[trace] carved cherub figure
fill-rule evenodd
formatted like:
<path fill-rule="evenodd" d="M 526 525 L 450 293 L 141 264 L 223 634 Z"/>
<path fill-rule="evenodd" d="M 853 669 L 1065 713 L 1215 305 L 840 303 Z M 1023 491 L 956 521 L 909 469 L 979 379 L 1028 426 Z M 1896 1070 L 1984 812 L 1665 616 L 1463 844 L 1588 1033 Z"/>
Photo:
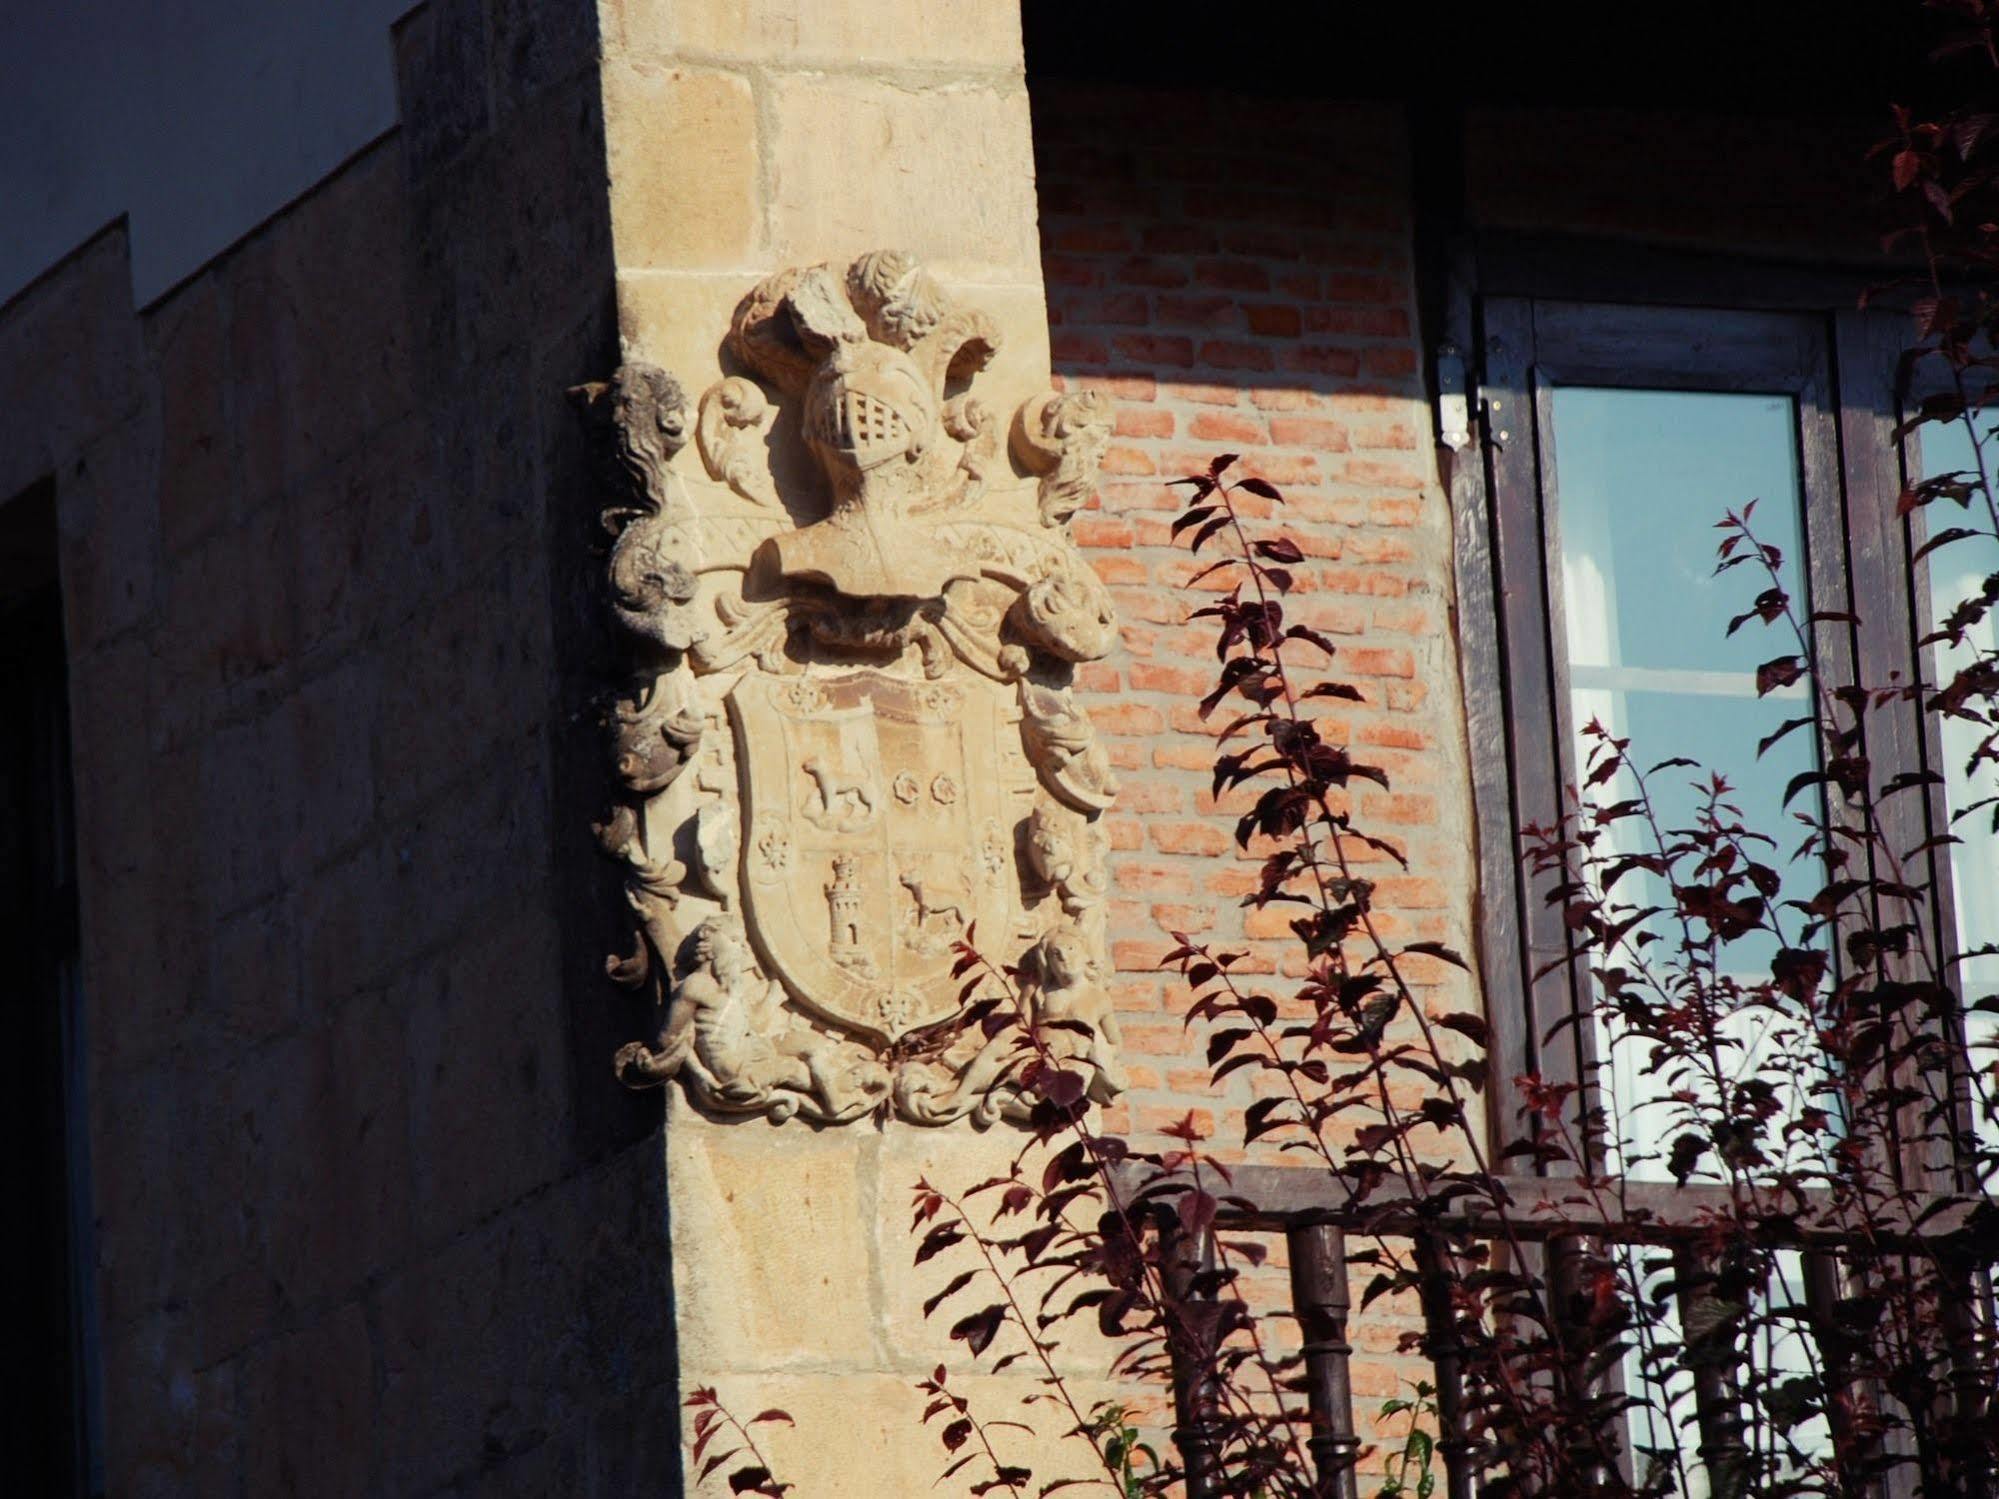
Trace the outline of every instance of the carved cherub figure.
<path fill-rule="evenodd" d="M 1011 1026 L 997 1031 L 954 1069 L 906 1069 L 896 1080 L 896 1106 L 903 1116 L 924 1123 L 939 1124 L 967 1116 L 982 1129 L 1001 1118 L 1028 1119 L 1034 1107 L 1034 1096 L 1019 1080 L 1019 1073 L 1042 1051 L 1056 1063 L 1081 1063 L 1086 1070 L 1085 1094 L 1099 1104 L 1109 1103 L 1128 1088 L 1128 1080 L 1116 1056 L 1122 1038 L 1109 993 L 1096 976 L 1088 939 L 1079 928 L 1066 922 L 1045 934 L 1025 956 L 1027 1017 L 1035 1035 L 1032 1042 Z"/>
<path fill-rule="evenodd" d="M 653 1047 L 632 1042 L 616 1058 L 618 1074 L 631 1086 L 662 1083 L 686 1070 L 702 1100 L 731 1111 L 762 1110 L 781 1122 L 809 1104 L 817 1117 L 846 1117 L 871 1104 L 885 1088 L 885 1077 L 804 1027 L 787 1028 L 780 987 L 758 974 L 745 933 L 734 916 L 718 915 L 705 919 L 692 935 L 692 955 L 676 987 L 665 1023 Z"/>
<path fill-rule="evenodd" d="M 1108 1103 L 1128 1087 L 1117 1053 L 1123 1041 L 1110 994 L 1096 976 L 1087 939 L 1075 925 L 1065 923 L 1049 931 L 1030 952 L 1029 968 L 1035 980 L 1031 1003 L 1031 1020 L 1047 1049 L 1056 1057 L 1086 1062 L 1090 1067 L 1089 1096 L 1099 1103 Z"/>

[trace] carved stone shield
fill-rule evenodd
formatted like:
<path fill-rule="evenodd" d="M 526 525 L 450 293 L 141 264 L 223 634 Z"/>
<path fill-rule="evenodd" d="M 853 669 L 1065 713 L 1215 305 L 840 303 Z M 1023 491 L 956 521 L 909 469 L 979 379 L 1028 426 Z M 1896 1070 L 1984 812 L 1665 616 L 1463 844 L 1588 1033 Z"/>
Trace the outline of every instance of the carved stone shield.
<path fill-rule="evenodd" d="M 914 681 L 865 670 L 829 677 L 745 676 L 727 697 L 747 813 L 741 854 L 743 912 L 759 955 L 797 1003 L 830 1022 L 884 1042 L 950 1016 L 959 1008 L 960 981 L 952 977 L 957 945 L 973 926 L 995 938 L 1011 929 L 1020 903 L 1006 793 L 994 771 L 995 747 L 1019 730 L 1006 721 L 1006 698 L 981 681 Z"/>
<path fill-rule="evenodd" d="M 879 249 L 840 265 L 792 266 L 764 279 L 736 308 L 728 339 L 734 368 L 691 404 L 676 378 L 636 361 L 573 392 L 600 439 L 611 610 L 637 642 L 632 683 L 607 706 L 620 792 L 598 836 L 621 865 L 639 939 L 607 971 L 661 1006 L 657 1035 L 619 1051 L 618 1074 L 633 1087 L 678 1080 L 704 1111 L 831 1124 L 887 1115 L 923 1124 L 1033 1116 L 1017 1035 L 952 1030 L 891 1045 L 959 1012 L 958 944 L 1016 969 L 1033 1014 L 1066 1022 L 1051 1044 L 1089 1071 L 1088 1096 L 1102 1103 L 1120 1091 L 1107 945 L 1109 839 L 1100 823 L 1116 792 L 1112 763 L 1073 690 L 1079 665 L 1107 657 L 1119 639 L 1110 597 L 1068 534 L 1111 435 L 1111 409 L 1100 392 L 1067 391 L 1030 398 L 1004 426 L 969 386 L 1002 347 L 995 319 L 953 297 L 907 252 Z M 780 449 L 813 461 L 771 464 Z M 691 443 L 699 465 L 674 460 Z"/>

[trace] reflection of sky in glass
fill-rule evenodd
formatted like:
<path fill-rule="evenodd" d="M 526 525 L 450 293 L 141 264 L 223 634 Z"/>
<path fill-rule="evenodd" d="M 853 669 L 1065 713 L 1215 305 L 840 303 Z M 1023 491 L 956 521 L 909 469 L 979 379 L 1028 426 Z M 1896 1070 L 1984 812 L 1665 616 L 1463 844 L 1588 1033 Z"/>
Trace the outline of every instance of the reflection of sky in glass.
<path fill-rule="evenodd" d="M 1792 401 L 1780 396 L 1577 387 L 1554 392 L 1554 426 L 1570 662 L 1635 668 L 1749 672 L 1771 655 L 1769 631 L 1749 628 L 1725 639 L 1726 620 L 1744 609 L 1762 584 L 1746 569 L 1715 576 L 1716 524 L 1725 512 L 1758 500 L 1753 522 L 1764 540 L 1784 550 L 1787 584 L 1798 594 L 1801 562 L 1800 487 Z"/>
<path fill-rule="evenodd" d="M 1999 836 L 1994 833 L 1989 807 L 1955 822 L 1949 830 L 1961 840 L 1950 852 L 1960 951 L 1999 942 Z M 1948 543 L 1928 555 L 1929 589 L 1933 619 L 1941 620 L 1960 601 L 1980 590 L 1986 577 L 1999 569 L 1999 542 L 1984 536 Z M 1945 717 L 1938 723 L 1948 803 L 1957 809 L 1999 792 L 1999 770 L 1986 763 L 1967 774 L 1968 757 L 1987 731 L 1983 725 Z M 1919 428 L 1923 471 L 1930 477 L 1952 471 L 1976 473 L 1977 463 L 1969 433 L 1961 421 Z M 1995 649 L 1995 619 L 1989 614 L 1970 632 L 1964 647 L 1935 646 L 1929 668 L 1932 681 L 1943 682 L 1980 655 Z M 1999 955 L 1964 962 L 1959 971 L 1966 1003 L 1999 993 Z M 1987 524 L 1979 496 L 1968 519 L 1948 499 L 1935 502 L 1925 513 L 1929 531 Z M 1968 1015 L 1975 1060 L 1989 1067 L 1999 1043 L 1999 1016 Z M 1999 443 L 1984 441 L 1988 467 L 1999 458 Z M 1997 1129 L 1988 1121 L 1984 1131 L 1990 1144 Z"/>
<path fill-rule="evenodd" d="M 1802 727 L 1758 758 L 1757 741 L 1810 710 L 1804 683 L 1757 698 L 1753 675 L 1758 664 L 1798 649 L 1789 625 L 1748 622 L 1731 638 L 1726 627 L 1770 582 L 1754 563 L 1715 574 L 1721 514 L 1758 500 L 1751 522 L 1760 540 L 1784 552 L 1780 578 L 1801 618 L 1810 608 L 1803 581 L 1802 497 L 1793 402 L 1786 396 L 1560 387 L 1553 394 L 1555 490 L 1576 766 L 1586 774 L 1589 745 L 1580 732 L 1591 719 L 1630 743 L 1629 757 L 1644 768 L 1678 755 L 1700 762 L 1701 772 L 1676 767 L 1647 778 L 1664 829 L 1688 827 L 1704 799 L 1693 779 L 1721 772 L 1748 828 L 1780 840 L 1754 854 L 1785 877 L 1779 899 L 1802 898 L 1818 885 L 1818 869 L 1787 867 L 1806 831 L 1788 811 L 1818 812 L 1813 790 L 1778 814 L 1789 779 L 1817 762 L 1812 732 Z M 1615 1123 L 1615 1166 L 1640 1179 L 1671 1180 L 1661 1160 L 1674 1123 L 1667 1096 L 1676 1085 L 1703 1091 L 1696 1079 L 1660 1076 L 1646 1042 L 1623 1036 L 1598 1016 L 1608 1064 L 1601 1078 Z M 1708 1481 L 1681 1434 L 1692 1419 L 1691 1382 L 1682 1370 L 1668 1384 L 1663 1408 L 1633 1410 L 1634 1446 L 1681 1456 L 1688 1499 L 1705 1499 Z M 1777 1047 L 1816 1051 L 1809 1034 L 1788 1015 L 1745 1008 L 1724 1018 L 1722 1033 L 1738 1044 L 1729 1066 L 1740 1077 Z M 1748 983 L 1766 976 L 1777 938 L 1759 934 L 1729 944 L 1722 961 Z M 1766 1336 L 1759 1363 L 1774 1378 L 1804 1369 L 1803 1349 L 1794 1335 Z M 1634 874 L 1619 883 L 1613 899 L 1653 905 L 1670 898 L 1662 883 Z M 1796 1256 L 1784 1256 L 1772 1303 L 1797 1300 Z M 1620 850 L 1650 848 L 1650 836 L 1628 822 L 1608 829 Z M 1637 788 L 1623 775 L 1590 793 L 1599 805 L 1632 796 Z M 1795 1434 L 1806 1450 L 1825 1450 L 1829 1435 L 1817 1423 Z M 1668 1304 L 1655 1336 L 1677 1340 L 1677 1317 Z M 1635 1355 L 1626 1358 L 1628 1387 L 1644 1389 Z M 1800 917 L 1781 913 L 1785 937 L 1796 942 Z"/>
<path fill-rule="evenodd" d="M 1791 777 L 1816 763 L 1812 733 L 1801 728 L 1758 759 L 1756 742 L 1809 709 L 1803 683 L 1757 698 L 1755 666 L 1797 648 L 1788 626 L 1751 621 L 1730 638 L 1725 628 L 1769 583 L 1758 565 L 1714 573 L 1722 513 L 1758 500 L 1752 522 L 1760 539 L 1785 553 L 1780 575 L 1801 614 L 1806 608 L 1795 409 L 1789 396 L 1560 387 L 1553 394 L 1556 493 L 1576 764 L 1586 768 L 1588 747 L 1580 732 L 1591 719 L 1632 744 L 1628 755 L 1643 768 L 1679 755 L 1700 762 L 1702 773 L 1675 767 L 1648 779 L 1666 830 L 1690 826 L 1704 799 L 1694 780 L 1716 770 L 1728 780 L 1747 826 L 1781 841 L 1756 855 L 1787 877 L 1780 898 L 1802 898 L 1815 887 L 1817 870 L 1785 868 L 1804 831 L 1789 815 L 1775 815 Z M 1670 1119 L 1655 1100 L 1671 1085 L 1656 1076 L 1643 1046 L 1609 1037 L 1610 1084 L 1628 1152 L 1657 1151 Z M 1724 955 L 1727 967 L 1750 978 L 1766 973 L 1777 939 L 1759 933 L 1734 942 Z M 1614 898 L 1650 904 L 1669 898 L 1663 883 L 1633 874 L 1618 885 Z M 1732 1029 L 1752 1054 L 1774 1016 L 1738 1015 Z M 1623 848 L 1650 847 L 1648 836 L 1630 823 L 1611 832 Z M 1627 776 L 1592 793 L 1602 803 L 1636 794 Z M 1664 1176 L 1660 1165 L 1626 1160 L 1633 1175 Z M 1809 791 L 1793 807 L 1814 811 Z M 1795 940 L 1797 917 L 1781 917 Z"/>

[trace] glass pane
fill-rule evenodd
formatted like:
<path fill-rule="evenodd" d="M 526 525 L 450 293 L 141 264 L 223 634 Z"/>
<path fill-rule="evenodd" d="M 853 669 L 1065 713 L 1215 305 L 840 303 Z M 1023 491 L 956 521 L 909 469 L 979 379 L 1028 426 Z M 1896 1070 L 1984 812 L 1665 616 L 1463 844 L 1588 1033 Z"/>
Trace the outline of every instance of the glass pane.
<path fill-rule="evenodd" d="M 1993 832 L 1992 807 L 1971 811 L 1949 829 L 1961 840 L 1950 853 L 1959 952 L 1999 943 L 1999 835 Z M 1927 557 L 1932 629 L 1961 601 L 1978 593 L 1989 575 L 1999 570 L 1999 541 L 1983 534 L 1943 545 Z M 1938 724 L 1948 805 L 1959 811 L 1999 792 L 1999 771 L 1989 764 L 1969 765 L 1972 752 L 1990 730 L 1981 723 L 1946 716 Z M 1978 465 L 1970 435 L 1962 421 L 1919 428 L 1923 471 L 1930 477 L 1950 472 L 1976 473 Z M 1989 614 L 1968 632 L 1964 645 L 1939 644 L 1931 649 L 1928 680 L 1941 683 L 1999 645 L 1994 616 Z M 1968 1005 L 1999 994 L 1999 955 L 1970 958 L 1959 967 L 1963 1001 Z M 1999 1035 L 1999 1015 L 1974 1013 L 1967 1015 L 1974 1058 L 1985 1073 L 1989 1095 Z M 1936 502 L 1925 514 L 1932 534 L 1947 527 L 1988 527 L 1980 496 L 1974 496 L 1970 516 L 1960 515 L 1948 500 Z M 1981 1118 L 1981 1132 L 1988 1145 L 1999 1146 L 1999 1125 Z M 1999 461 L 1999 442 L 1983 442 L 1988 467 Z"/>
<path fill-rule="evenodd" d="M 1816 764 L 1816 741 L 1807 728 L 1785 736 L 1759 759 L 1757 742 L 1809 711 L 1808 680 L 1757 697 L 1757 665 L 1800 649 L 1790 624 L 1749 621 L 1730 637 L 1727 626 L 1772 580 L 1753 563 L 1716 576 L 1717 521 L 1755 501 L 1751 523 L 1757 539 L 1784 554 L 1777 578 L 1801 619 L 1810 611 L 1804 580 L 1803 501 L 1795 404 L 1788 396 L 1574 387 L 1553 392 L 1554 501 L 1576 767 L 1589 765 L 1588 724 L 1631 741 L 1628 756 L 1643 768 L 1682 755 L 1700 764 L 1648 773 L 1647 784 L 1664 830 L 1693 826 L 1708 772 L 1724 776 L 1747 825 L 1781 841 L 1758 856 L 1783 877 L 1774 908 L 1787 945 L 1799 943 L 1801 917 L 1776 903 L 1808 896 L 1820 882 L 1817 867 L 1788 867 L 1804 830 L 1779 809 L 1791 778 Z M 1594 1018 L 1605 1065 L 1598 1078 L 1612 1123 L 1611 1168 L 1640 1179 L 1671 1180 L 1664 1156 L 1676 1114 L 1672 1093 L 1714 1096 L 1710 1082 L 1656 1065 L 1650 1044 L 1599 1011 Z M 1636 1350 L 1625 1358 L 1626 1387 L 1650 1399 L 1630 1413 L 1630 1438 L 1642 1466 L 1662 1463 L 1683 1499 L 1706 1499 L 1710 1487 L 1692 1442 L 1693 1381 L 1671 1352 L 1681 1336 L 1671 1297 L 1660 1295 L 1646 1336 L 1666 1350 L 1656 1364 Z M 1747 1004 L 1721 1019 L 1721 1034 L 1737 1046 L 1728 1067 L 1739 1079 L 1781 1048 L 1805 1060 L 1777 1075 L 1817 1078 L 1817 1040 L 1805 1017 Z M 1804 1369 L 1804 1345 L 1790 1332 L 1761 1334 L 1755 1364 L 1772 1381 Z M 1729 945 L 1723 958 L 1748 984 L 1766 978 L 1779 937 L 1753 933 Z M 1664 881 L 1635 873 L 1618 883 L 1614 899 L 1647 905 L 1670 901 Z M 1602 830 L 1619 844 L 1600 853 L 1652 851 L 1636 822 L 1617 822 Z M 1778 1271 L 1790 1284 L 1767 1288 L 1765 1307 L 1796 1301 L 1796 1256 L 1784 1255 Z M 1637 795 L 1628 771 L 1589 792 L 1598 805 Z M 1806 1452 L 1829 1451 L 1829 1434 L 1817 1423 L 1792 1434 Z M 1812 1100 L 1809 1081 L 1784 1103 L 1793 1114 Z M 1651 1251 L 1627 1250 L 1634 1269 Z M 1793 808 L 1816 816 L 1815 802 Z"/>
<path fill-rule="evenodd" d="M 1752 524 L 1759 540 L 1782 550 L 1779 581 L 1804 614 L 1802 495 L 1794 401 L 1780 395 L 1566 387 L 1553 392 L 1555 498 L 1576 766 L 1589 764 L 1588 724 L 1631 741 L 1630 757 L 1642 766 L 1682 755 L 1725 777 L 1750 825 L 1795 849 L 1802 831 L 1792 819 L 1772 817 L 1792 777 L 1815 764 L 1816 746 L 1809 730 L 1788 734 L 1759 759 L 1756 743 L 1809 709 L 1805 681 L 1757 697 L 1754 677 L 1758 664 L 1798 650 L 1791 627 L 1752 620 L 1730 637 L 1726 627 L 1770 581 L 1753 564 L 1716 576 L 1717 521 L 1755 500 Z M 1621 1165 L 1633 1176 L 1664 1178 L 1665 1096 L 1689 1080 L 1658 1075 L 1645 1042 L 1628 1042 L 1598 1018 L 1609 1064 L 1604 1083 L 1618 1124 Z M 1696 771 L 1673 767 L 1647 778 L 1664 829 L 1690 827 L 1703 799 Z M 1745 1070 L 1767 1046 L 1793 1044 L 1781 1016 L 1759 1009 L 1731 1017 Z M 1765 976 L 1779 938 L 1754 933 L 1732 944 L 1726 959 L 1747 978 Z M 1817 886 L 1816 869 L 1787 869 L 1784 855 L 1767 854 L 1786 882 L 1777 899 L 1804 898 Z M 1616 898 L 1649 904 L 1669 898 L 1663 882 L 1635 874 L 1617 886 Z M 1626 774 L 1591 792 L 1599 803 L 1634 796 L 1637 787 Z M 1785 938 L 1795 944 L 1800 917 L 1778 905 Z M 1609 829 L 1635 845 L 1642 835 L 1635 823 Z"/>

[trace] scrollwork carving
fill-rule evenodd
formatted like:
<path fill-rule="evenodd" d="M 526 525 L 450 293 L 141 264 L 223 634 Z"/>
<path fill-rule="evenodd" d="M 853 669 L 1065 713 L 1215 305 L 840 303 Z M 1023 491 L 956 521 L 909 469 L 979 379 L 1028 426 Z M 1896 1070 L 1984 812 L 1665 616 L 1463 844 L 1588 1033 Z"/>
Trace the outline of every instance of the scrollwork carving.
<path fill-rule="evenodd" d="M 1029 586 L 1012 607 L 1010 622 L 1018 636 L 1030 646 L 1060 660 L 1070 662 L 1095 661 L 1107 656 L 1116 645 L 1118 630 L 1115 612 L 1106 589 L 1088 567 L 1078 563 L 1057 569 Z"/>
<path fill-rule="evenodd" d="M 637 690 L 634 694 L 614 700 L 609 717 L 613 740 L 615 772 L 626 790 L 647 797 L 664 789 L 680 775 L 701 743 L 705 723 L 701 717 L 676 704 L 669 677 L 661 675 Z"/>
<path fill-rule="evenodd" d="M 1063 804 L 1086 813 L 1103 811 L 1114 801 L 1118 787 L 1106 753 L 1096 739 L 1093 726 L 1067 689 L 1049 688 L 1024 679 L 1019 683 L 1023 739 L 1028 755 L 1045 787 Z"/>
<path fill-rule="evenodd" d="M 1013 449 L 1025 468 L 1042 476 L 1039 491 L 1039 515 L 1044 526 L 1060 526 L 1089 501 L 1112 432 L 1108 403 L 1099 391 L 1079 391 L 1047 394 L 1021 407 L 1013 431 Z"/>
<path fill-rule="evenodd" d="M 772 408 L 760 389 L 750 380 L 732 376 L 711 386 L 702 397 L 696 429 L 697 442 L 708 475 L 728 485 L 737 494 L 761 506 L 775 507 L 779 502 L 767 467 L 758 461 Z"/>
<path fill-rule="evenodd" d="M 1082 926 L 1100 922 L 1108 894 L 1107 863 L 1108 843 L 1098 825 L 1065 809 L 1047 803 L 1037 807 L 1027 826 L 1025 855 L 1030 869 L 1057 897 L 1065 914 Z"/>

